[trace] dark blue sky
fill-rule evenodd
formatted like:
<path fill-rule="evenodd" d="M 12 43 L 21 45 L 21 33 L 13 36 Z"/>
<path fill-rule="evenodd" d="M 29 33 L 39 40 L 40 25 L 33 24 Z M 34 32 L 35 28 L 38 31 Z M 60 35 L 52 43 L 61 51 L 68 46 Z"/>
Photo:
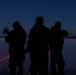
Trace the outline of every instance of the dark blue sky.
<path fill-rule="evenodd" d="M 35 18 L 38 16 L 43 16 L 45 21 L 45 25 L 50 28 L 52 26 L 53 26 L 56 21 L 61 21 L 62 23 L 62 28 L 67 29 L 69 31 L 70 35 L 76 35 L 76 1 L 74 0 L 0 0 L 0 31 L 1 33 L 4 27 L 5 29 L 6 25 L 11 31 L 12 27 L 12 23 L 16 20 L 20 21 L 21 24 L 27 32 L 27 34 L 33 25 L 35 21 Z"/>

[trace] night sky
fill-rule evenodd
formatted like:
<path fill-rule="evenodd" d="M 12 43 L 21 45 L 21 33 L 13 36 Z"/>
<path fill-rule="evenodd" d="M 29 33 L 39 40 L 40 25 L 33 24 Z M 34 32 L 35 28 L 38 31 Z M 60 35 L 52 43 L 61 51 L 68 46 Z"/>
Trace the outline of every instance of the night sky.
<path fill-rule="evenodd" d="M 62 23 L 62 27 L 63 29 L 67 29 L 68 30 L 70 35 L 76 35 L 76 0 L 0 0 L 0 34 L 4 28 L 7 27 L 8 27 L 9 30 L 13 29 L 12 28 L 12 23 L 17 20 L 18 21 L 19 21 L 26 31 L 28 34 L 35 21 L 35 18 L 38 16 L 43 16 L 45 21 L 44 25 L 45 23 L 45 27 L 46 26 L 50 28 L 54 25 L 56 21 L 61 21 Z"/>

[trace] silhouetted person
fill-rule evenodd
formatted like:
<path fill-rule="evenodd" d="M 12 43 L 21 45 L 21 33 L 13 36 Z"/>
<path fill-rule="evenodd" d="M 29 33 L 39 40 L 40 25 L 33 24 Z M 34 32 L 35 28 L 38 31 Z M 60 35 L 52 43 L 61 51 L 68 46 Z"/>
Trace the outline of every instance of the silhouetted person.
<path fill-rule="evenodd" d="M 43 23 L 44 23 L 43 17 L 40 16 L 36 18 L 36 22 L 32 29 L 31 30 L 29 34 L 28 46 L 27 49 L 29 50 L 30 54 L 31 61 L 30 74 L 33 75 L 37 75 L 39 71 L 39 75 L 48 75 L 48 39 L 49 29 L 46 27 L 45 27 Z"/>
<path fill-rule="evenodd" d="M 52 75 L 57 75 L 56 72 L 56 64 L 57 64 L 59 72 L 59 75 L 64 75 L 64 65 L 65 65 L 63 57 L 62 52 L 64 41 L 64 37 L 68 35 L 68 32 L 66 30 L 62 30 L 61 27 L 61 22 L 56 22 L 55 26 L 53 26 L 50 30 L 50 45 L 51 59 L 51 63 Z"/>
<path fill-rule="evenodd" d="M 5 38 L 5 40 L 9 45 L 9 52 L 10 56 L 9 61 L 10 75 L 15 75 L 16 73 L 16 67 L 18 67 L 18 75 L 23 75 L 23 63 L 25 59 L 25 52 L 24 47 L 26 40 L 26 33 L 18 21 L 15 21 L 13 24 L 13 30 L 11 30 Z"/>

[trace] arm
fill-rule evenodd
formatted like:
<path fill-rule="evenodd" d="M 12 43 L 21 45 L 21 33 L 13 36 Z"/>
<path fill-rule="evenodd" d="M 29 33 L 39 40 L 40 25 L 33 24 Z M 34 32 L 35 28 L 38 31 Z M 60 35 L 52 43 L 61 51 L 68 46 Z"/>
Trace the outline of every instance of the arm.
<path fill-rule="evenodd" d="M 5 38 L 6 43 L 11 43 L 12 33 L 12 31 L 8 33 L 8 34 Z"/>

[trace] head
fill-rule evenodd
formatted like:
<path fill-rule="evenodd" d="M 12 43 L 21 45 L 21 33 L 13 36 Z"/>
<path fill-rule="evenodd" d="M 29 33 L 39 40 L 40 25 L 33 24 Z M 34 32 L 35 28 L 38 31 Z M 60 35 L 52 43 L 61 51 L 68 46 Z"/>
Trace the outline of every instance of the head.
<path fill-rule="evenodd" d="M 18 30 L 21 26 L 19 22 L 17 21 L 16 20 L 13 24 L 13 26 L 14 30 Z"/>
<path fill-rule="evenodd" d="M 42 24 L 44 21 L 44 20 L 42 16 L 38 16 L 36 19 L 36 23 Z"/>
<path fill-rule="evenodd" d="M 57 21 L 55 24 L 55 27 L 59 29 L 61 28 L 61 22 Z"/>

